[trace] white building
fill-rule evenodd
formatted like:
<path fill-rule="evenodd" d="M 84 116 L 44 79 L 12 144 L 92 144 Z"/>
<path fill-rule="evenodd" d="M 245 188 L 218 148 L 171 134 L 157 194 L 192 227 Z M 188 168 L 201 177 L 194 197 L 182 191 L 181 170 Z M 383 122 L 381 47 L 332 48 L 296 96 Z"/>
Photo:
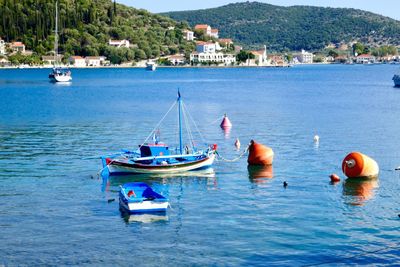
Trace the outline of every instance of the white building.
<path fill-rule="evenodd" d="M 54 55 L 50 55 L 52 56 L 42 56 L 42 60 L 45 65 L 55 65 L 55 59 Z M 58 54 L 57 58 L 57 62 L 62 62 L 63 56 L 63 55 Z"/>
<path fill-rule="evenodd" d="M 217 39 L 219 38 L 219 33 L 218 29 L 211 29 L 211 33 L 210 36 Z"/>
<path fill-rule="evenodd" d="M 212 53 L 216 52 L 216 44 L 211 42 L 207 42 L 199 41 L 200 42 L 196 42 L 196 51 L 199 53 Z"/>
<path fill-rule="evenodd" d="M 4 40 L 0 39 L 0 55 L 5 55 L 6 53 L 6 45 Z"/>
<path fill-rule="evenodd" d="M 236 62 L 236 58 L 235 55 L 231 54 L 226 54 L 219 52 L 210 52 L 206 53 L 202 52 L 194 52 L 190 54 L 190 61 L 194 64 L 205 62 L 210 62 L 228 65 L 234 64 Z"/>
<path fill-rule="evenodd" d="M 194 39 L 194 32 L 189 30 L 184 30 L 183 33 L 183 38 L 188 41 L 193 41 Z"/>
<path fill-rule="evenodd" d="M 124 47 L 128 48 L 130 47 L 130 43 L 129 40 L 111 40 L 110 38 L 109 43 L 110 46 L 118 47 L 116 48 Z"/>
<path fill-rule="evenodd" d="M 264 44 L 264 48 L 260 50 L 250 51 L 255 57 L 254 60 L 254 64 L 257 65 L 262 66 L 267 64 L 267 50 L 265 45 Z"/>
<path fill-rule="evenodd" d="M 206 34 L 204 35 L 211 36 L 211 27 L 209 25 L 205 24 L 197 24 L 199 25 L 195 25 L 195 30 L 202 31 Z"/>
<path fill-rule="evenodd" d="M 25 54 L 25 45 L 21 42 L 13 42 L 10 44 L 10 48 L 14 51 L 12 52 L 19 52 L 23 54 L 24 52 Z"/>
<path fill-rule="evenodd" d="M 71 56 L 70 58 L 69 56 L 68 62 L 69 60 L 69 64 L 73 65 L 75 67 L 86 67 L 86 64 L 85 59 L 80 56 Z"/>
<path fill-rule="evenodd" d="M 367 54 L 362 54 L 358 56 L 357 55 L 356 62 L 356 63 L 361 64 L 375 63 L 376 59 L 375 56 L 374 56 Z"/>
<path fill-rule="evenodd" d="M 173 65 L 177 66 L 178 65 L 183 65 L 185 62 L 185 57 L 182 55 L 172 55 L 166 58 L 168 58 L 168 59 L 172 64 Z"/>
<path fill-rule="evenodd" d="M 96 67 L 102 66 L 104 64 L 105 58 L 104 56 L 88 56 L 86 57 L 85 58 L 85 63 L 87 66 Z"/>
<path fill-rule="evenodd" d="M 313 63 L 313 59 L 314 55 L 313 54 L 308 52 L 304 50 L 302 50 L 301 53 L 297 54 L 296 57 L 299 62 L 304 64 L 308 64 Z"/>

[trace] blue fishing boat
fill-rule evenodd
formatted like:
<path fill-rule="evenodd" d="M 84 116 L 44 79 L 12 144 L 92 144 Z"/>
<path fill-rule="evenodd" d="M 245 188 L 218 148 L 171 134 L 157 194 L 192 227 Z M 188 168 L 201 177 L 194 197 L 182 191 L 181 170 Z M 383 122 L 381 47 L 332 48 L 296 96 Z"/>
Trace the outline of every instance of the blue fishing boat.
<path fill-rule="evenodd" d="M 110 175 L 117 174 L 155 174 L 176 173 L 202 169 L 210 167 L 214 162 L 217 146 L 215 143 L 213 146 L 207 145 L 203 150 L 196 147 L 190 130 L 187 128 L 189 139 L 188 145 L 183 145 L 182 127 L 183 113 L 188 114 L 179 91 L 178 98 L 171 107 L 145 141 L 136 151 L 124 150 L 119 153 L 102 157 L 103 170 L 108 170 Z M 178 106 L 179 130 L 179 147 L 175 148 L 171 148 L 166 144 L 158 140 L 157 133 L 157 127 L 172 109 L 176 105 Z M 146 142 L 152 135 L 153 137 L 152 142 Z M 185 116 L 186 127 L 188 127 L 187 119 Z M 193 120 L 188 113 L 189 117 Z"/>
<path fill-rule="evenodd" d="M 119 194 L 119 202 L 120 206 L 130 213 L 141 213 L 162 212 L 166 212 L 169 204 L 168 199 L 161 195 L 156 192 L 150 187 L 146 183 L 140 182 L 135 182 L 124 184 L 121 188 Z"/>

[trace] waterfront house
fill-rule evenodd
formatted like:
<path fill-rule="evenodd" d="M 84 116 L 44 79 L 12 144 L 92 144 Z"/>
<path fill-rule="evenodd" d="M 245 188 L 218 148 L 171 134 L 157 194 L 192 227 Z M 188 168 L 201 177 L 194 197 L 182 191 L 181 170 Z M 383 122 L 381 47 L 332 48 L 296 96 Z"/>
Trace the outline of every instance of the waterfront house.
<path fill-rule="evenodd" d="M 234 64 L 236 62 L 236 58 L 234 54 L 227 54 L 220 52 L 194 52 L 190 54 L 190 61 L 192 64 L 205 63 L 212 63 L 221 64 L 225 65 L 225 66 Z"/>
<path fill-rule="evenodd" d="M 10 61 L 9 61 L 5 58 L 0 58 L 0 65 L 1 67 L 10 66 Z"/>
<path fill-rule="evenodd" d="M 196 43 L 196 51 L 199 53 L 212 53 L 216 52 L 216 44 L 211 42 L 207 42 L 199 41 L 197 42 Z"/>
<path fill-rule="evenodd" d="M 193 41 L 195 37 L 194 36 L 194 32 L 189 30 L 185 30 L 181 33 L 183 33 L 183 38 L 188 41 Z"/>
<path fill-rule="evenodd" d="M 296 57 L 299 63 L 308 64 L 313 63 L 313 61 L 314 55 L 311 53 L 304 50 L 301 50 L 301 52 L 295 55 L 295 59 Z"/>
<path fill-rule="evenodd" d="M 175 66 L 180 65 L 186 64 L 185 63 L 185 57 L 182 55 L 170 55 L 172 56 L 168 56 L 167 58 L 171 63 L 171 64 Z"/>
<path fill-rule="evenodd" d="M 274 56 L 270 56 L 271 65 L 278 66 L 282 66 L 286 65 L 286 61 L 283 55 L 272 55 Z"/>
<path fill-rule="evenodd" d="M 250 65 L 257 65 L 262 66 L 267 64 L 267 50 L 265 45 L 264 44 L 264 48 L 260 50 L 254 50 L 249 52 L 251 53 L 255 56 L 254 60 L 248 60 L 247 64 Z"/>
<path fill-rule="evenodd" d="M 130 47 L 130 43 L 129 40 L 113 40 L 109 39 L 109 45 L 111 46 L 118 47 L 116 48 L 124 47 L 128 48 Z"/>
<path fill-rule="evenodd" d="M 23 54 L 24 52 L 25 54 L 25 45 L 21 42 L 13 42 L 10 44 L 10 48 L 13 52 L 17 53 L 19 52 Z"/>
<path fill-rule="evenodd" d="M 195 25 L 195 30 L 204 32 L 205 35 L 210 36 L 211 36 L 211 27 L 209 25 L 205 24 L 199 24 Z"/>
<path fill-rule="evenodd" d="M 46 65 L 55 65 L 55 59 L 53 55 L 49 55 L 47 56 L 42 56 L 42 62 Z M 63 58 L 63 57 L 64 56 L 59 54 L 57 57 L 57 62 L 61 62 Z"/>
<path fill-rule="evenodd" d="M 89 56 L 85 57 L 85 62 L 86 66 L 97 67 L 101 66 L 103 65 L 105 61 L 105 57 L 103 56 Z"/>
<path fill-rule="evenodd" d="M 6 44 L 4 40 L 0 39 L 0 55 L 6 55 Z"/>
<path fill-rule="evenodd" d="M 367 54 L 361 54 L 356 57 L 356 63 L 359 64 L 364 64 L 375 63 L 376 59 L 375 56 L 374 56 Z"/>
<path fill-rule="evenodd" d="M 70 56 L 68 60 L 69 64 L 75 67 L 86 67 L 86 63 L 84 58 L 80 56 Z"/>

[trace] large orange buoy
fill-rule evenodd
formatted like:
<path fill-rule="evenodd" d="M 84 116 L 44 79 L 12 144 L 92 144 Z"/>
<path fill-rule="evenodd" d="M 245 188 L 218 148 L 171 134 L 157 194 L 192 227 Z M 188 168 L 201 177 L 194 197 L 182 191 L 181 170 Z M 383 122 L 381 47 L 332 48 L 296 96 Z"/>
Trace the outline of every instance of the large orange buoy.
<path fill-rule="evenodd" d="M 226 114 L 224 114 L 224 117 L 220 125 L 220 127 L 224 129 L 229 128 L 233 127 L 232 126 L 232 124 Z"/>
<path fill-rule="evenodd" d="M 251 140 L 249 148 L 248 163 L 250 165 L 271 165 L 273 161 L 274 153 L 272 149 L 268 147 L 261 144 L 257 143 L 253 140 Z"/>
<path fill-rule="evenodd" d="M 344 159 L 342 163 L 342 168 L 343 172 L 346 176 L 350 178 L 369 177 L 377 177 L 379 172 L 379 167 L 376 161 L 369 157 L 359 152 L 352 152 L 347 155 Z"/>

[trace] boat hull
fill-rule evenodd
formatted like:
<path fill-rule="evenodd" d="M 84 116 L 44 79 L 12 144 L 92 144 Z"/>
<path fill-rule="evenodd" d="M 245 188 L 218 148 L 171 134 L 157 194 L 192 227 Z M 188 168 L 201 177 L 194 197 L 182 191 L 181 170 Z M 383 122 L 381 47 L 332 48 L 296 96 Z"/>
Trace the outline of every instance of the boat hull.
<path fill-rule="evenodd" d="M 122 197 L 120 197 L 119 202 L 120 206 L 130 213 L 132 214 L 143 213 L 159 213 L 166 212 L 169 204 L 169 202 L 165 201 L 166 202 L 152 201 L 146 201 L 130 203 Z"/>
<path fill-rule="evenodd" d="M 49 77 L 50 80 L 54 82 L 70 82 L 72 79 L 72 77 L 68 75 L 58 75 L 50 74 Z"/>
<path fill-rule="evenodd" d="M 393 79 L 394 83 L 395 88 L 396 87 L 400 87 L 400 75 L 394 75 Z"/>
<path fill-rule="evenodd" d="M 212 154 L 201 160 L 185 163 L 174 164 L 166 165 L 161 165 L 153 166 L 155 165 L 135 164 L 123 163 L 118 161 L 112 162 L 107 166 L 110 174 L 156 174 L 175 173 L 187 171 L 197 170 L 209 167 L 212 165 L 215 159 L 215 154 Z"/>

